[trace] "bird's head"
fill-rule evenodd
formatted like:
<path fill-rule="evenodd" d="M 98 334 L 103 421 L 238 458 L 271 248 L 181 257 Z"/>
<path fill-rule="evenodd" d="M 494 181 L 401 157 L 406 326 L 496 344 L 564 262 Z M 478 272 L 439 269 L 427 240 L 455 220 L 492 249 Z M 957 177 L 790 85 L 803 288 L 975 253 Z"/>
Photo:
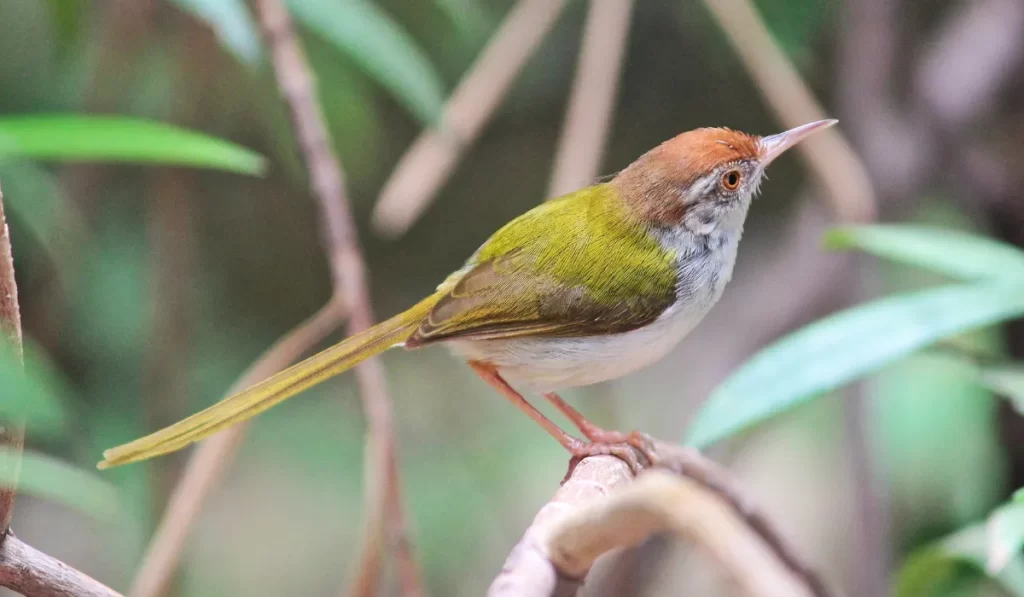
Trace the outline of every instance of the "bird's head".
<path fill-rule="evenodd" d="M 820 120 L 775 135 L 763 137 L 723 128 L 702 128 L 683 133 L 646 153 L 615 177 L 613 181 L 630 208 L 647 224 L 660 227 L 684 226 L 695 234 L 708 234 L 717 229 L 741 229 L 751 200 L 758 188 L 768 164 L 797 143 L 815 133 L 836 124 L 837 120 Z"/>

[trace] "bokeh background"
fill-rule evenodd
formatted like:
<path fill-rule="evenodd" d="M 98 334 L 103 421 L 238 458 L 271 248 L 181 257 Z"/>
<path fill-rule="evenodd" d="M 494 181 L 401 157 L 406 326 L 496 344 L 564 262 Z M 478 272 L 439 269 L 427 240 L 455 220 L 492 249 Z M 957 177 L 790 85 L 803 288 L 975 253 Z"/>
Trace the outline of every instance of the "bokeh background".
<path fill-rule="evenodd" d="M 26 334 L 44 357 L 70 416 L 64 433 L 46 439 L 29 436 L 29 446 L 90 469 L 102 450 L 172 422 L 213 402 L 267 346 L 322 305 L 330 295 L 330 278 L 318 236 L 318 214 L 287 115 L 259 40 L 215 35 L 194 0 L 0 0 L 0 116 L 41 113 L 120 114 L 174 123 L 253 148 L 268 159 L 265 177 L 153 165 L 90 165 L 0 158 L 0 176 L 9 213 Z M 878 195 L 879 220 L 927 223 L 973 231 L 1020 245 L 1024 238 L 1024 26 L 1024 9 L 1019 0 L 756 0 L 756 6 L 786 54 L 864 159 Z M 869 595 L 892 587 L 909 554 L 978 521 L 1024 484 L 1024 423 L 1014 409 L 974 382 L 974 373 L 939 353 L 904 358 L 861 384 L 786 413 L 710 452 L 741 477 L 770 514 L 844 595 Z M 421 130 L 431 107 L 398 96 L 358 53 L 305 26 L 301 28 L 358 220 L 377 316 L 390 316 L 429 292 L 496 228 L 544 199 L 577 60 L 588 3 L 573 0 L 533 54 L 494 117 L 429 208 L 404 236 L 387 239 L 368 224 L 382 185 Z M 362 520 L 364 419 L 352 377 L 346 374 L 260 417 L 191 535 L 173 595 L 336 595 L 353 575 Z M 565 453 L 441 348 L 383 356 L 395 408 L 412 538 L 433 595 L 480 595 L 566 468 Z M 567 394 L 595 422 L 678 441 L 707 393 L 750 355 L 776 338 L 841 307 L 875 296 L 935 284 L 939 277 L 823 249 L 822 234 L 838 221 L 806 164 L 794 155 L 778 161 L 752 210 L 733 282 L 707 320 L 665 361 L 623 380 Z M 613 173 L 648 149 L 683 130 L 718 124 L 767 135 L 783 129 L 703 2 L 636 0 L 602 174 Z M 186 456 L 177 455 L 102 473 L 117 495 L 113 515 L 23 495 L 12 525 L 21 539 L 125 591 Z M 453 88 L 514 3 L 504 0 L 374 1 L 419 51 L 443 95 Z M 676 542 L 657 539 L 596 571 L 587 595 L 731 595 L 711 563 Z M 968 567 L 936 561 L 924 573 L 953 581 L 918 594 L 997 595 L 1009 590 Z M 1007 324 L 960 339 L 982 353 L 1021 356 L 1024 328 Z"/>

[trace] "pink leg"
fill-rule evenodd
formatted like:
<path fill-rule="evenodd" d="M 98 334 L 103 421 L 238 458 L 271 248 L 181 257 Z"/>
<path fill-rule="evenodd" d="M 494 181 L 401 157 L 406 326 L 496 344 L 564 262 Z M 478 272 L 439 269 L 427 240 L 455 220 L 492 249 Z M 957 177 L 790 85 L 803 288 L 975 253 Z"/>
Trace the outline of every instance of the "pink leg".
<path fill-rule="evenodd" d="M 554 392 L 542 394 L 554 407 L 571 421 L 587 439 L 595 444 L 614 445 L 630 445 L 646 457 L 652 464 L 656 462 L 653 444 L 648 436 L 637 431 L 626 433 L 606 430 L 590 422 L 582 414 Z"/>
<path fill-rule="evenodd" d="M 505 381 L 494 367 L 481 362 L 469 361 L 470 366 L 476 373 L 543 428 L 573 455 L 568 476 L 578 461 L 586 457 L 598 455 L 608 455 L 615 456 L 626 462 L 635 473 L 645 468 L 637 457 L 636 447 L 630 442 L 600 442 L 588 444 L 564 431 L 533 406 L 518 392 Z M 646 457 L 650 458 L 646 450 L 638 450 Z M 582 420 L 582 415 L 576 414 Z"/>

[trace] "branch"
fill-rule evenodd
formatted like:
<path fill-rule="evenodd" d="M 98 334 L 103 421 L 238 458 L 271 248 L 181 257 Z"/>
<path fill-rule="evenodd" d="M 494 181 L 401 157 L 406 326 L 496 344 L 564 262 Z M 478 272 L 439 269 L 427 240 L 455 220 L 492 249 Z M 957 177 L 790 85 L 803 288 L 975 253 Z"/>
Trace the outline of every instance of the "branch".
<path fill-rule="evenodd" d="M 157 597 L 165 592 L 179 563 L 186 539 L 204 503 L 225 472 L 249 425 L 241 424 L 229 428 L 201 443 L 188 462 L 181 478 L 174 488 L 162 517 L 147 549 L 130 591 L 132 597 Z M 286 368 L 337 329 L 344 320 L 345 313 L 341 303 L 332 300 L 309 318 L 283 336 L 252 364 L 228 391 L 226 395 L 232 395 Z"/>
<path fill-rule="evenodd" d="M 622 65 L 626 50 L 634 0 L 591 0 L 581 46 L 578 67 L 555 160 L 548 196 L 555 197 L 589 185 L 598 176 L 613 116 Z"/>
<path fill-rule="evenodd" d="M 794 127 L 811 121 L 825 119 L 827 115 L 797 71 L 774 39 L 750 0 L 703 0 L 723 30 L 774 113 L 785 126 Z M 868 221 L 875 218 L 877 207 L 871 180 L 863 163 L 837 128 L 832 128 L 799 145 L 797 149 L 825 188 L 835 213 L 842 221 Z"/>
<path fill-rule="evenodd" d="M 418 138 L 400 160 L 382 190 L 373 214 L 373 224 L 381 232 L 394 236 L 404 233 L 425 210 L 457 165 L 465 148 L 472 144 L 506 95 L 514 79 L 550 29 L 566 4 L 567 0 L 521 0 L 515 5 L 452 94 L 444 108 L 440 127 L 426 131 Z"/>
<path fill-rule="evenodd" d="M 18 359 L 22 360 L 22 331 L 17 287 L 14 269 L 12 246 L 4 211 L 2 189 L 0 189 L 0 333 L 3 337 L 3 343 L 10 345 Z M 24 425 L 17 421 L 0 422 L 0 444 L 6 447 L 5 456 L 0 457 L 0 471 L 5 479 L 17 480 L 20 470 L 20 457 L 24 442 Z M 16 481 L 8 485 L 0 486 L 0 543 L 10 526 L 17 489 Z"/>
<path fill-rule="evenodd" d="M 315 96 L 315 84 L 290 16 L 281 0 L 260 0 L 256 3 L 259 19 L 271 48 L 275 73 L 279 87 L 289 107 L 323 221 L 323 242 L 331 269 L 334 293 L 350 310 L 348 333 L 353 335 L 372 326 L 374 318 L 365 276 L 366 272 L 348 199 L 345 190 L 343 170 L 333 150 L 320 107 Z M 353 593 L 356 597 L 375 593 L 385 537 L 395 537 L 404 594 L 419 595 L 424 593 L 418 567 L 414 560 L 404 524 L 403 504 L 396 460 L 396 444 L 391 405 L 387 392 L 382 368 L 378 359 L 370 359 L 359 365 L 355 373 L 368 423 L 367 440 L 366 495 L 368 513 L 362 560 Z"/>
<path fill-rule="evenodd" d="M 0 585 L 29 597 L 122 597 L 118 593 L 86 575 L 56 559 L 22 542 L 9 531 L 0 547 Z"/>
<path fill-rule="evenodd" d="M 609 455 L 588 458 L 579 463 L 551 501 L 542 508 L 489 590 L 488 597 L 566 597 L 574 594 L 599 556 L 616 548 L 636 546 L 656 533 L 671 532 L 699 543 L 727 569 L 748 594 L 763 597 L 824 597 L 829 593 L 819 578 L 808 568 L 724 472 L 696 451 L 656 442 L 661 469 L 644 472 L 635 483 L 626 463 Z"/>

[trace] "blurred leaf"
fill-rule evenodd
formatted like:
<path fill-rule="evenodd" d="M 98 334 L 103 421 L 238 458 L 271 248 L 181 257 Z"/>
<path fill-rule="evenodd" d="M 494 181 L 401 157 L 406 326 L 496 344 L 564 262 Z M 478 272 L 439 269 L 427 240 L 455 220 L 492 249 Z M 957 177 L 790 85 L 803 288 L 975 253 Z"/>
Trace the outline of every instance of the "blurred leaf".
<path fill-rule="evenodd" d="M 1024 543 L 1024 503 L 1014 501 L 999 507 L 991 515 L 986 523 L 987 545 L 987 551 L 986 570 L 989 575 L 995 575 L 1001 572 L 1015 556 L 1019 556 Z"/>
<path fill-rule="evenodd" d="M 705 446 L 758 423 L 782 411 L 842 385 L 944 337 L 1019 316 L 1024 313 L 1024 284 L 1000 282 L 950 286 L 903 294 L 874 301 L 838 313 L 805 327 L 762 350 L 728 378 L 714 391 L 691 427 L 686 441 L 691 445 Z"/>
<path fill-rule="evenodd" d="M 212 28 L 222 45 L 243 62 L 251 66 L 257 64 L 261 57 L 260 38 L 257 26 L 244 0 L 170 0 L 174 4 L 205 22 Z"/>
<path fill-rule="evenodd" d="M 0 340 L 0 397 L 0 420 L 24 420 L 34 433 L 51 434 L 61 429 L 65 420 L 64 403 L 61 397 L 69 395 L 69 391 L 61 376 L 48 360 L 44 352 L 25 337 L 24 342 L 24 370 L 12 347 Z"/>
<path fill-rule="evenodd" d="M 62 268 L 63 260 L 60 251 L 63 246 L 75 246 L 75 239 L 81 238 L 86 228 L 85 219 L 76 203 L 68 200 L 53 174 L 34 161 L 8 158 L 0 160 L 0 179 L 3 183 L 4 198 L 5 204 L 20 221 L 28 233 L 35 237 L 48 255 L 55 267 Z"/>
<path fill-rule="evenodd" d="M 9 155 L 51 160 L 150 163 L 211 168 L 247 174 L 259 174 L 264 168 L 264 159 L 252 151 L 222 140 L 157 122 L 126 118 L 66 115 L 0 117 L 0 156 Z"/>
<path fill-rule="evenodd" d="M 1024 486 L 1015 491 L 1011 499 L 1016 503 L 1024 503 Z"/>
<path fill-rule="evenodd" d="M 444 88 L 439 75 L 426 56 L 404 30 L 377 6 L 364 0 L 287 0 L 287 4 L 298 20 L 311 30 L 332 43 L 340 50 L 351 57 L 371 76 L 392 93 L 413 114 L 425 122 L 432 123 L 439 117 L 444 99 Z"/>
<path fill-rule="evenodd" d="M 1017 411 L 1024 415 L 1024 366 L 1002 365 L 982 368 L 980 372 L 980 380 L 982 384 L 993 392 L 1009 399 Z"/>
<path fill-rule="evenodd" d="M 934 271 L 955 278 L 968 280 L 990 278 L 1024 277 L 1024 252 L 1011 245 L 978 235 L 954 230 L 925 226 L 903 225 L 873 225 L 841 228 L 830 231 L 826 236 L 827 247 L 840 249 L 857 248 L 877 256 Z"/>
<path fill-rule="evenodd" d="M 109 520 L 118 512 L 118 496 L 115 488 L 96 475 L 67 463 L 37 452 L 26 450 L 21 455 L 21 469 L 17 479 L 6 478 L 1 475 L 10 475 L 13 470 L 8 467 L 0 467 L 0 484 L 7 485 L 16 482 L 19 493 L 29 494 L 64 504 L 99 519 Z M 6 447 L 0 447 L 0 458 L 9 458 L 14 457 Z"/>
<path fill-rule="evenodd" d="M 964 528 L 929 546 L 921 549 L 911 555 L 897 575 L 895 597 L 933 597 L 958 578 L 958 566 L 965 566 L 976 572 L 986 573 L 986 532 L 984 523 Z M 1010 594 L 1019 597 L 1024 597 L 1024 560 L 1018 557 L 1012 559 L 999 574 L 990 576 Z"/>

